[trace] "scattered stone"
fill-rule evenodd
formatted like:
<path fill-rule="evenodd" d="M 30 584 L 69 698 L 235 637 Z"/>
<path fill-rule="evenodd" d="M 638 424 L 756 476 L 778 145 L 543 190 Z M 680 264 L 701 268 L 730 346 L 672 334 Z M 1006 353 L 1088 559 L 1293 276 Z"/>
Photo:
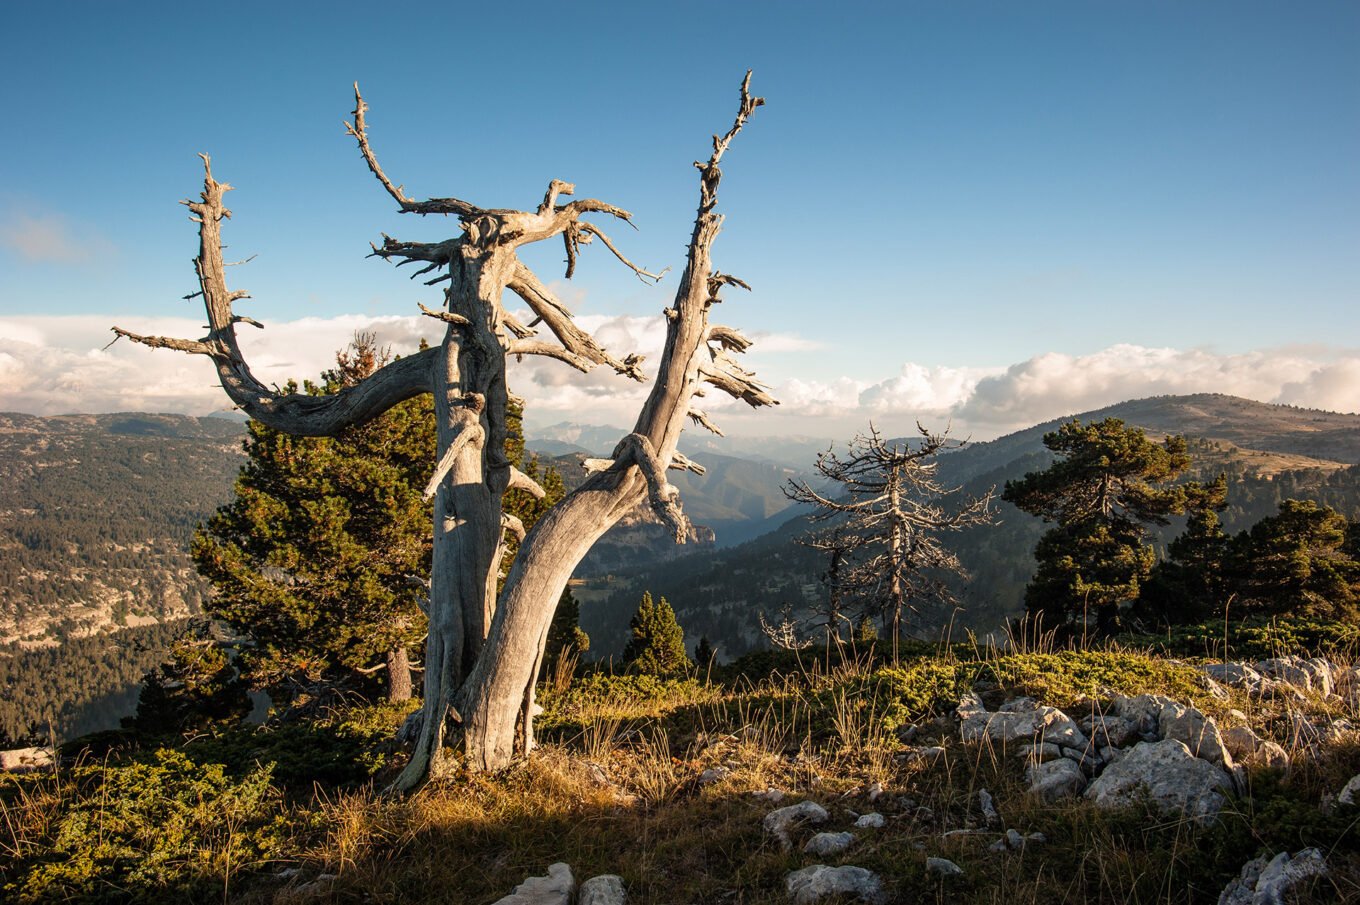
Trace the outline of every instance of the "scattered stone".
<path fill-rule="evenodd" d="M 820 857 L 829 857 L 841 854 L 849 848 L 855 841 L 855 837 L 849 832 L 821 832 L 813 836 L 803 848 L 804 853 Z"/>
<path fill-rule="evenodd" d="M 1045 742 L 1037 742 L 1032 746 L 1028 746 L 1022 750 L 1018 756 L 1037 763 L 1052 760 L 1062 756 L 1064 750 L 1056 744 Z"/>
<path fill-rule="evenodd" d="M 727 767 L 721 766 L 704 770 L 699 777 L 698 782 L 701 787 L 713 785 L 719 782 L 731 774 L 731 770 Z"/>
<path fill-rule="evenodd" d="M 1000 817 L 995 808 L 993 797 L 987 789 L 983 788 L 978 790 L 978 796 L 980 808 L 985 825 L 989 827 L 995 826 L 1000 823 Z"/>
<path fill-rule="evenodd" d="M 51 769 L 54 763 L 54 753 L 52 747 L 40 746 L 13 749 L 0 751 L 0 771 L 20 773 L 32 772 Z"/>
<path fill-rule="evenodd" d="M 559 862 L 550 865 L 546 876 L 529 878 L 513 890 L 511 894 L 496 901 L 493 905 L 570 905 L 571 898 L 576 889 L 576 884 L 570 868 L 567 864 Z"/>
<path fill-rule="evenodd" d="M 1264 676 L 1252 667 L 1242 663 L 1207 664 L 1201 668 L 1210 678 L 1227 685 L 1252 691 L 1256 690 L 1261 686 Z"/>
<path fill-rule="evenodd" d="M 1172 703 L 1163 707 L 1159 716 L 1159 734 L 1164 739 L 1174 739 L 1184 744 L 1192 754 L 1226 769 L 1231 769 L 1233 765 L 1232 758 L 1225 747 L 1223 739 L 1214 720 L 1195 708 Z"/>
<path fill-rule="evenodd" d="M 988 846 L 988 851 L 996 853 L 1003 853 L 1009 851 L 1008 840 L 1004 836 Z"/>
<path fill-rule="evenodd" d="M 867 797 L 870 803 L 875 801 L 884 794 L 884 788 L 881 782 L 874 782 L 867 788 Z"/>
<path fill-rule="evenodd" d="M 1357 805 L 1357 795 L 1360 795 L 1360 774 L 1357 774 L 1349 780 L 1338 794 L 1336 799 L 1337 803 L 1345 805 Z"/>
<path fill-rule="evenodd" d="M 1239 877 L 1229 883 L 1220 896 L 1218 905 L 1284 905 L 1286 893 L 1299 883 L 1328 873 L 1325 858 L 1316 847 L 1297 852 L 1292 858 L 1288 852 L 1281 852 L 1268 862 L 1263 856 L 1245 864 Z"/>
<path fill-rule="evenodd" d="M 1040 737 L 1041 741 L 1067 747 L 1085 748 L 1087 741 L 1077 724 L 1057 708 L 1042 706 L 1029 698 L 1018 698 L 1003 704 L 997 712 L 987 712 L 976 694 L 969 694 L 955 710 L 960 718 L 959 737 L 966 742 L 990 741 L 1004 746 Z"/>
<path fill-rule="evenodd" d="M 1036 831 L 1030 833 L 1025 836 L 1025 840 L 1028 844 L 1037 845 L 1046 844 L 1048 840 L 1045 834 L 1041 832 Z"/>
<path fill-rule="evenodd" d="M 1145 793 L 1153 803 L 1166 810 L 1181 813 L 1200 822 L 1207 822 L 1216 816 L 1223 806 L 1226 793 L 1232 790 L 1231 779 L 1222 769 L 1207 761 L 1193 756 L 1183 743 L 1173 738 L 1157 742 L 1141 742 L 1116 763 L 1106 768 L 1102 775 L 1086 788 L 1085 796 L 1101 808 L 1119 807 L 1134 803 Z"/>
<path fill-rule="evenodd" d="M 1030 783 L 1029 794 L 1034 795 L 1046 802 L 1051 803 L 1063 798 L 1081 793 L 1087 787 L 1087 779 L 1078 765 L 1073 761 L 1062 758 L 1050 762 L 1030 765 L 1026 770 L 1026 778 Z"/>
<path fill-rule="evenodd" d="M 785 792 L 776 788 L 769 788 L 764 790 L 758 790 L 751 793 L 752 797 L 772 803 L 777 803 L 785 798 Z"/>
<path fill-rule="evenodd" d="M 876 812 L 872 812 L 860 816 L 853 825 L 857 828 L 868 829 L 873 829 L 882 828 L 885 824 L 885 817 L 881 814 Z"/>
<path fill-rule="evenodd" d="M 855 866 L 831 867 L 819 864 L 807 867 L 789 874 L 786 880 L 786 890 L 796 905 L 812 905 L 830 896 L 852 896 L 872 905 L 882 905 L 886 900 L 879 877 L 867 869 Z"/>
<path fill-rule="evenodd" d="M 1096 746 L 1120 748 L 1132 743 L 1138 736 L 1137 728 L 1132 722 L 1122 717 L 1110 715 L 1095 715 L 1084 718 L 1079 725 Z"/>
<path fill-rule="evenodd" d="M 621 877 L 614 875 L 601 875 L 587 880 L 581 884 L 578 900 L 578 905 L 626 905 L 627 899 L 626 891 Z"/>
<path fill-rule="evenodd" d="M 1290 757 L 1287 751 L 1275 741 L 1265 740 L 1252 759 L 1254 762 L 1270 768 L 1281 769 L 1287 769 L 1290 765 Z"/>
<path fill-rule="evenodd" d="M 899 741 L 904 744 L 909 744 L 913 742 L 919 733 L 919 728 L 914 724 L 907 724 L 896 729 L 896 735 Z"/>
<path fill-rule="evenodd" d="M 1005 838 L 1008 846 L 1015 851 L 1023 848 L 1025 844 L 1025 838 L 1016 830 L 1012 828 L 1007 830 Z"/>
<path fill-rule="evenodd" d="M 962 868 L 955 863 L 947 859 L 936 857 L 928 857 L 926 860 L 926 867 L 927 873 L 938 875 L 944 877 L 953 877 L 962 876 L 964 872 Z"/>
<path fill-rule="evenodd" d="M 803 801 L 796 804 L 777 809 L 767 814 L 763 821 L 763 826 L 765 830 L 775 836 L 786 850 L 792 848 L 791 832 L 796 826 L 807 823 L 818 824 L 825 822 L 829 816 L 825 808 L 813 801 Z"/>

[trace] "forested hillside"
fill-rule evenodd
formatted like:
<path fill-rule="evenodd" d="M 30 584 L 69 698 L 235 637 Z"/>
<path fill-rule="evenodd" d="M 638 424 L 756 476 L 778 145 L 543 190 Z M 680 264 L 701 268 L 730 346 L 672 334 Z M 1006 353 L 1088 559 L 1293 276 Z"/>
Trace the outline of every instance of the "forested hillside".
<path fill-rule="evenodd" d="M 186 556 L 193 528 L 227 500 L 241 460 L 242 424 L 230 420 L 169 415 L 127 414 L 44 418 L 0 413 L 0 642 L 19 640 L 45 642 L 111 627 L 182 618 L 198 610 L 203 588 Z"/>

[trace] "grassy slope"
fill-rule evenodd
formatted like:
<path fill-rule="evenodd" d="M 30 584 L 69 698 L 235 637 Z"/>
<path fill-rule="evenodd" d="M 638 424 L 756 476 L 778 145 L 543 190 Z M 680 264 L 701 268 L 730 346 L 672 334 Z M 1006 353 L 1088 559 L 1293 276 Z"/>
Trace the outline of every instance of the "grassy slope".
<path fill-rule="evenodd" d="M 1360 848 L 1356 809 L 1323 810 L 1322 799 L 1360 770 L 1360 740 L 1352 734 L 1327 742 L 1309 756 L 1276 702 L 1213 698 L 1192 667 L 1138 651 L 1038 652 L 1005 656 L 957 649 L 918 653 L 895 669 L 869 660 L 832 665 L 767 658 L 718 681 L 585 677 L 544 690 L 543 749 L 501 777 L 449 774 L 409 801 L 384 800 L 361 777 L 381 778 L 394 761 L 383 740 L 402 711 L 362 708 L 317 724 L 191 741 L 179 752 L 136 755 L 140 766 L 89 767 L 54 778 L 5 779 L 0 837 L 0 880 L 17 901 L 136 901 L 219 900 L 253 902 L 489 903 L 556 860 L 570 863 L 579 879 L 606 872 L 623 875 L 634 903 L 783 902 L 786 873 L 819 859 L 783 849 L 761 830 L 761 819 L 774 806 L 750 794 L 771 787 L 825 804 L 832 816 L 826 830 L 847 829 L 856 814 L 878 809 L 889 819 L 884 829 L 862 831 L 850 852 L 827 863 L 854 863 L 880 872 L 897 902 L 1212 903 L 1245 861 L 1261 853 L 1321 845 L 1335 869 L 1298 901 L 1322 903 L 1360 895 Z M 1230 802 L 1218 826 L 1206 830 L 1142 809 L 1103 814 L 1078 801 L 1047 806 L 1024 795 L 1023 764 L 1012 752 L 959 744 L 949 712 L 961 691 L 979 687 L 991 703 L 1024 692 L 1080 713 L 1117 692 L 1155 691 L 1197 704 L 1228 721 L 1236 707 L 1296 755 L 1291 772 L 1252 771 L 1249 797 Z M 1000 832 L 981 825 L 976 792 L 990 789 L 1007 827 L 1046 834 L 1048 841 L 1018 854 L 988 851 Z M 1316 720 L 1357 716 L 1353 703 L 1311 697 L 1302 707 Z M 967 872 L 959 881 L 942 881 L 924 872 L 928 854 L 952 858 Z M 720 765 L 731 771 L 716 784 L 700 786 L 701 770 Z M 935 761 L 911 753 L 934 743 L 946 751 Z M 871 806 L 865 793 L 877 781 L 886 794 Z M 917 726 L 911 746 L 899 741 L 899 728 Z M 258 764 L 276 764 L 263 780 Z"/>

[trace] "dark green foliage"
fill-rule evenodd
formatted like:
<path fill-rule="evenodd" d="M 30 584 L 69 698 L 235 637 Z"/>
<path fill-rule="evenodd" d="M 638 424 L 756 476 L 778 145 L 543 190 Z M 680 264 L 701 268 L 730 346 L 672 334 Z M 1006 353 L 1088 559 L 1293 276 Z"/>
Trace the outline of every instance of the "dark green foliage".
<path fill-rule="evenodd" d="M 590 650 L 590 638 L 579 626 L 580 606 L 569 586 L 563 592 L 549 629 L 544 658 L 545 668 L 551 671 L 564 655 L 571 656 L 578 655 Z"/>
<path fill-rule="evenodd" d="M 701 637 L 695 649 L 694 656 L 694 662 L 702 669 L 706 669 L 712 666 L 717 653 L 706 635 Z"/>
<path fill-rule="evenodd" d="M 1142 590 L 1137 607 L 1140 616 L 1151 616 L 1164 623 L 1196 621 L 1221 612 L 1228 598 L 1225 569 L 1229 554 L 1230 538 L 1221 525 L 1218 514 L 1227 507 L 1227 476 L 1221 474 L 1213 483 L 1199 485 L 1187 485 L 1185 489 L 1185 508 L 1188 515 L 1185 530 L 1168 544 L 1167 559 L 1157 564 Z"/>
<path fill-rule="evenodd" d="M 182 637 L 172 649 L 169 658 L 146 676 L 132 724 L 140 734 L 163 735 L 202 731 L 218 724 L 235 725 L 249 714 L 252 706 L 244 683 L 240 680 L 228 650 L 216 642 L 207 631 L 200 631 Z"/>
<path fill-rule="evenodd" d="M 146 672 L 158 663 L 186 628 L 183 620 L 69 639 L 58 647 L 26 648 L 16 644 L 0 646 L 0 747 L 18 747 L 49 742 L 53 733 L 60 740 L 114 727 L 136 707 L 139 685 Z"/>
<path fill-rule="evenodd" d="M 287 698 L 293 681 L 313 681 L 330 671 L 354 671 L 379 665 L 389 651 L 414 644 L 424 632 L 424 620 L 407 577 L 429 574 L 431 514 L 420 494 L 435 461 L 435 427 L 432 400 L 426 395 L 395 406 L 380 417 L 330 438 L 296 438 L 252 421 L 246 448 L 248 460 L 237 481 L 235 499 L 221 510 L 195 535 L 192 552 L 197 567 L 216 589 L 208 607 L 209 614 L 257 642 L 240 656 L 242 671 L 252 684 Z M 306 388 L 319 396 L 364 379 L 386 360 L 371 337 L 361 336 L 337 357 L 337 368 L 323 375 L 323 384 Z"/>
<path fill-rule="evenodd" d="M 233 875 L 260 869 L 282 842 L 285 830 L 269 767 L 256 767 L 239 778 L 232 777 L 222 765 L 194 763 L 183 751 L 161 750 L 144 759 L 124 764 L 79 767 L 55 779 L 40 777 L 6 789 L 3 796 L 47 796 L 52 817 L 43 828 L 42 838 L 0 864 L 0 886 L 11 902 L 32 903 L 59 901 L 77 903 L 172 903 L 222 901 Z"/>
<path fill-rule="evenodd" d="M 1185 489 L 1165 486 L 1190 466 L 1183 437 L 1167 437 L 1160 445 L 1149 441 L 1141 429 L 1127 427 L 1116 417 L 1088 425 L 1074 419 L 1044 437 L 1044 445 L 1058 457 L 1049 468 L 1006 483 L 1003 499 L 1056 525 L 1041 539 L 1034 553 L 1039 567 L 1025 594 L 1027 609 L 1051 626 L 1073 627 L 1093 616 L 1104 633 L 1117 628 L 1120 603 L 1135 599 L 1156 558 L 1146 539 L 1146 524 L 1163 525 L 1184 506 Z"/>
<path fill-rule="evenodd" d="M 684 644 L 683 630 L 677 621 L 673 609 L 664 596 L 656 603 L 649 592 L 644 592 L 641 602 L 630 623 L 631 636 L 623 655 L 624 664 L 633 672 L 662 676 L 677 675 L 689 669 L 690 664 Z"/>
<path fill-rule="evenodd" d="M 1262 520 L 1247 531 L 1232 540 L 1232 574 L 1227 578 L 1243 603 L 1238 612 L 1261 614 L 1289 614 L 1354 620 L 1357 614 L 1357 584 L 1360 580 L 1360 566 L 1351 553 L 1355 527 L 1333 509 L 1310 501 L 1285 500 L 1278 514 Z"/>

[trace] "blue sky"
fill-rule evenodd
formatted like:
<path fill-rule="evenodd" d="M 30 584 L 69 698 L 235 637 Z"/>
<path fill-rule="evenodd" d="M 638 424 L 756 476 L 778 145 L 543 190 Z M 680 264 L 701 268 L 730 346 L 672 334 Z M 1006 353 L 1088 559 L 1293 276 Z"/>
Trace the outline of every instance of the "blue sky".
<path fill-rule="evenodd" d="M 234 4 L 220 8 L 92 3 L 12 6 L 0 42 L 7 138 L 0 142 L 0 408 L 40 411 L 153 407 L 204 413 L 217 403 L 207 365 L 137 348 L 97 353 L 108 325 L 150 319 L 194 333 L 202 317 L 188 302 L 195 235 L 175 201 L 197 191 L 200 150 L 213 155 L 216 176 L 235 185 L 229 254 L 258 257 L 232 275 L 256 297 L 238 309 L 271 325 L 259 355 L 270 379 L 313 372 L 363 318 L 407 316 L 435 297 L 364 253 L 381 232 L 419 240 L 449 236 L 452 224 L 398 217 L 342 131 L 357 78 L 370 104 L 371 138 L 390 175 L 417 196 L 454 194 L 485 206 L 533 206 L 553 177 L 634 211 L 639 231 L 612 232 L 631 258 L 655 268 L 679 265 L 697 194 L 692 161 L 730 120 L 742 71 L 769 100 L 728 156 L 720 204 L 729 216 L 715 261 L 756 288 L 727 302 L 721 319 L 760 337 L 750 361 L 787 404 L 773 417 L 729 413 L 738 431 L 835 433 L 867 419 L 955 418 L 983 434 L 1149 392 L 1210 390 L 1353 411 L 1360 402 L 1360 9 L 1355 3 L 1068 3 L 405 5 L 406 15 L 379 15 L 371 4 Z M 672 286 L 646 287 L 594 248 L 563 292 L 591 327 L 643 347 Z M 628 403 L 603 375 L 577 383 L 542 369 L 524 374 L 531 420 L 625 420 Z M 526 255 L 546 280 L 562 278 L 557 246 Z M 411 337 L 412 323 L 388 320 L 394 343 Z"/>

